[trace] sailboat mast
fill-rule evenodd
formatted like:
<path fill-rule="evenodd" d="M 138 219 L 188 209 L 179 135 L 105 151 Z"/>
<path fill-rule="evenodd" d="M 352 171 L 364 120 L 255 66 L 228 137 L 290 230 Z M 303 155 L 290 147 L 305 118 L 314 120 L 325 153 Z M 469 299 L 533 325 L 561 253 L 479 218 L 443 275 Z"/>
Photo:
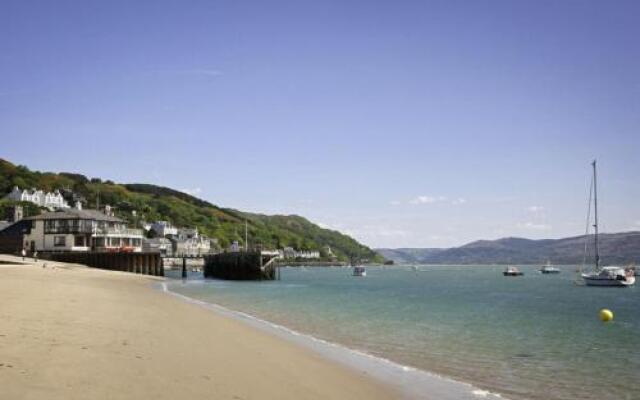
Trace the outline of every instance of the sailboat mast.
<path fill-rule="evenodd" d="M 594 214 L 595 218 L 594 229 L 595 234 L 594 236 L 595 258 L 595 266 L 598 270 L 600 266 L 600 260 L 598 242 L 598 218 L 597 195 L 597 180 L 596 163 L 595 159 L 592 164 L 593 168 L 593 179 L 594 201 Z"/>

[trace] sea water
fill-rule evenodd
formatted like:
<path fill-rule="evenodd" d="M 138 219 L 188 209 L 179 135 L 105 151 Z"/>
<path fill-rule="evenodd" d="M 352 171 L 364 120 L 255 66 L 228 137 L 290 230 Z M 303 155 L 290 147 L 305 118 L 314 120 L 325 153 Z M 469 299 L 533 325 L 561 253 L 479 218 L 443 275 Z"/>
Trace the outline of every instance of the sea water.
<path fill-rule="evenodd" d="M 540 274 L 534 266 L 519 267 L 526 274 L 521 277 L 502 277 L 503 266 L 396 266 L 391 267 L 367 267 L 367 277 L 353 277 L 349 268 L 281 268 L 281 281 L 253 282 L 238 282 L 203 279 L 200 274 L 192 274 L 187 281 L 169 280 L 166 288 L 184 296 L 242 312 L 305 334 L 399 364 L 449 377 L 513 399 L 640 399 L 640 288 L 587 287 L 576 283 L 575 266 L 561 267 L 562 274 Z M 601 308 L 610 308 L 615 314 L 614 322 L 604 323 L 597 318 Z"/>

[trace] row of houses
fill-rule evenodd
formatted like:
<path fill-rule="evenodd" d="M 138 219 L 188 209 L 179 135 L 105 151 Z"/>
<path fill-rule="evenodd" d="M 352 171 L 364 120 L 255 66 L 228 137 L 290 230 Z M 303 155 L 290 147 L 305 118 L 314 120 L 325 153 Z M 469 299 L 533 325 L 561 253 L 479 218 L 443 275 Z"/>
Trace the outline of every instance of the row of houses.
<path fill-rule="evenodd" d="M 142 230 L 128 228 L 123 220 L 107 213 L 96 210 L 86 210 L 75 208 L 69 208 L 43 213 L 39 215 L 20 219 L 12 222 L 0 230 L 0 251 L 15 252 L 22 248 L 32 252 L 102 251 L 115 252 L 141 252 L 144 236 Z"/>
<path fill-rule="evenodd" d="M 278 250 L 279 255 L 278 258 L 285 259 L 297 259 L 312 260 L 320 258 L 320 252 L 316 250 L 307 250 L 309 251 L 301 250 L 297 250 L 291 247 L 286 247 L 283 249 Z"/>
<path fill-rule="evenodd" d="M 317 260 L 321 258 L 321 252 L 317 250 L 297 250 L 292 247 L 286 247 L 282 249 L 270 250 L 260 249 L 262 254 L 272 256 L 278 259 L 289 260 Z M 229 247 L 229 252 L 239 252 L 244 250 L 236 240 Z M 325 246 L 324 250 L 328 257 L 332 259 L 335 258 L 329 246 Z"/>
<path fill-rule="evenodd" d="M 57 210 L 26 218 L 21 218 L 21 211 L 17 212 L 12 222 L 4 222 L 0 228 L 0 251 L 11 252 L 18 252 L 23 248 L 30 252 L 85 252 L 89 251 L 108 252 L 158 252 L 165 256 L 175 257 L 207 255 L 217 250 L 217 241 L 200 234 L 196 228 L 181 228 L 173 235 L 166 237 L 146 238 L 144 229 L 130 229 L 123 220 L 113 215 L 107 205 L 103 211 L 75 208 Z"/>
<path fill-rule="evenodd" d="M 134 229 L 127 227 L 125 221 L 115 216 L 108 204 L 101 210 L 82 209 L 81 203 L 77 202 L 75 207 L 70 208 L 58 190 L 48 194 L 40 190 L 20 190 L 17 186 L 5 197 L 17 201 L 27 201 L 54 210 L 23 219 L 21 206 L 16 206 L 9 222 L 0 220 L 0 252 L 17 252 L 23 249 L 33 252 L 86 252 L 90 251 L 105 252 L 157 252 L 166 257 L 198 257 L 214 253 L 220 250 L 217 239 L 208 237 L 199 233 L 197 228 L 177 228 L 167 221 L 158 221 L 143 225 L 143 229 Z M 313 260 L 322 257 L 319 250 L 297 250 L 291 247 L 272 251 L 281 259 Z M 242 250 L 236 241 L 228 249 L 233 252 Z M 324 251 L 332 257 L 331 248 Z"/>
<path fill-rule="evenodd" d="M 217 239 L 208 237 L 199 233 L 197 228 L 176 227 L 167 221 L 157 221 L 143 226 L 151 238 L 143 241 L 143 251 L 156 251 L 167 257 L 199 257 L 217 252 L 219 247 Z"/>
<path fill-rule="evenodd" d="M 71 208 L 58 189 L 53 192 L 46 192 L 33 188 L 29 190 L 27 189 L 21 189 L 16 185 L 11 192 L 4 197 L 8 200 L 30 202 L 39 206 L 53 210 L 63 208 Z"/>

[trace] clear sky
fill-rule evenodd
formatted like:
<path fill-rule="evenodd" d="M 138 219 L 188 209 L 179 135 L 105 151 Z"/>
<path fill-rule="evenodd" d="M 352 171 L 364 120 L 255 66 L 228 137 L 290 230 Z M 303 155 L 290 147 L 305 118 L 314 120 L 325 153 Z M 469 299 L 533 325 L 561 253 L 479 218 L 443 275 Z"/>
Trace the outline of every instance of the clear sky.
<path fill-rule="evenodd" d="M 640 230 L 640 2 L 636 1 L 267 1 L 0 1 L 0 157 L 38 170 L 67 171 L 124 182 L 153 183 L 187 191 L 221 206 L 268 213 L 300 214 L 319 224 L 339 229 L 374 247 L 435 247 L 459 245 L 472 240 L 514 236 L 537 238 L 583 234 L 591 158 L 599 159 L 602 228 L 606 231 Z"/>

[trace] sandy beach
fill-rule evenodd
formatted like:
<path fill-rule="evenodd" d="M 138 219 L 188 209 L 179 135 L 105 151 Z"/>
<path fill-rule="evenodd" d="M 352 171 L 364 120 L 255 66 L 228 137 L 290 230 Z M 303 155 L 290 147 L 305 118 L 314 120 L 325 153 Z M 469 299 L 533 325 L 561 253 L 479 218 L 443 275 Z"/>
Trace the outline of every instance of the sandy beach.
<path fill-rule="evenodd" d="M 19 266 L 0 264 L 0 399 L 349 399 L 380 399 L 399 398 L 400 394 L 372 379 L 363 372 L 350 369 L 326 359 L 319 354 L 226 317 L 161 292 L 152 287 L 160 278 L 86 268 L 82 266 L 47 262 L 47 269 L 40 262 L 36 265 L 29 262 Z M 20 258 L 0 255 L 1 262 L 21 262 Z"/>

